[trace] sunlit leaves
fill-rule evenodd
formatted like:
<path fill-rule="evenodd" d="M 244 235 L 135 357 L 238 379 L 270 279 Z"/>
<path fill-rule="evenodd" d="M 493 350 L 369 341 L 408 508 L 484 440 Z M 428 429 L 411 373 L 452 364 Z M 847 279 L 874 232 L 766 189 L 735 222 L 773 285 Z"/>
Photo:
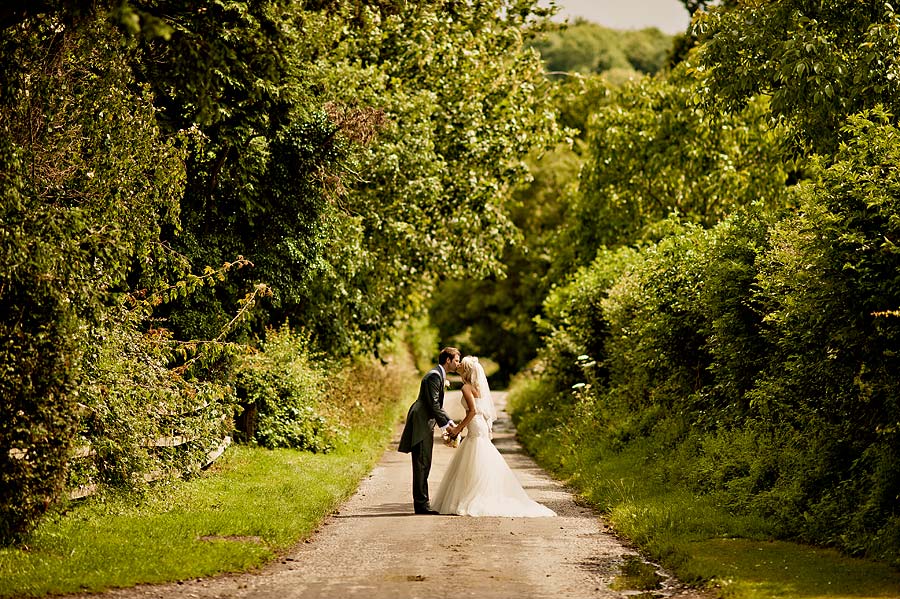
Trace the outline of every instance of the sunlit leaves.
<path fill-rule="evenodd" d="M 340 205 L 359 217 L 339 224 L 360 235 L 358 259 L 334 261 L 336 296 L 355 302 L 353 290 L 365 289 L 361 303 L 347 306 L 369 326 L 377 329 L 420 311 L 435 281 L 446 276 L 478 277 L 502 270 L 498 259 L 504 246 L 517 236 L 505 208 L 513 189 L 527 178 L 522 160 L 531 149 L 543 147 L 558 137 L 552 113 L 542 103 L 544 88 L 539 61 L 522 43 L 528 32 L 518 14 L 505 20 L 497 17 L 502 1 L 469 6 L 456 4 L 443 7 L 424 2 L 397 13 L 386 7 L 361 9 L 361 21 L 346 30 L 336 53 L 346 61 L 317 65 L 318 75 L 330 95 L 349 105 L 378 106 L 388 121 L 377 142 L 362 150 L 358 180 Z"/>
<path fill-rule="evenodd" d="M 729 115 L 706 109 L 695 101 L 706 80 L 688 64 L 682 64 L 665 78 L 639 80 L 612 91 L 605 104 L 597 109 L 588 124 L 588 152 L 571 226 L 579 263 L 589 263 L 598 247 L 630 243 L 647 234 L 644 228 L 674 213 L 690 221 L 711 225 L 739 207 L 759 202 L 775 206 L 782 202 L 785 177 L 778 146 L 781 131 L 769 127 L 766 102 L 753 101 L 742 112 Z"/>
<path fill-rule="evenodd" d="M 815 2 L 806 0 L 749 1 L 733 8 L 713 8 L 694 25 L 701 42 L 698 58 L 711 75 L 710 88 L 729 108 L 740 108 L 750 98 L 759 94 L 770 95 L 773 115 L 795 126 L 799 143 L 815 150 L 833 150 L 840 139 L 839 131 L 847 115 L 882 103 L 896 113 L 900 100 L 900 17 L 890 3 L 879 0 L 871 2 Z"/>

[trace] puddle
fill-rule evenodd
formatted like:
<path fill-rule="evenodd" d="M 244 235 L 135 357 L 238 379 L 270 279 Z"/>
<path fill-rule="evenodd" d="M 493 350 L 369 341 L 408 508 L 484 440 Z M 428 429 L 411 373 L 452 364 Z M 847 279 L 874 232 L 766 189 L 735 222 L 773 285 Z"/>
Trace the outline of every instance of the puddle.
<path fill-rule="evenodd" d="M 661 573 L 658 566 L 644 560 L 639 556 L 635 555 L 627 555 L 619 566 L 619 572 L 611 583 L 610 588 L 621 592 L 631 599 L 660 599 L 670 594 L 664 590 L 664 583 L 669 577 Z"/>

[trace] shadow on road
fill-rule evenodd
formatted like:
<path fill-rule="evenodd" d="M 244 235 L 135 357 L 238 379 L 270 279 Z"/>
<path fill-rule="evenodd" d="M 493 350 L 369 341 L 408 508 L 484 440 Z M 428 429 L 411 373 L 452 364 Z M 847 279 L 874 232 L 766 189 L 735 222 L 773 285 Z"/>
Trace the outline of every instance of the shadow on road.
<path fill-rule="evenodd" d="M 385 503 L 362 508 L 359 513 L 347 514 L 335 514 L 333 518 L 345 518 L 350 519 L 367 518 L 392 517 L 415 516 L 411 502 L 407 503 Z"/>

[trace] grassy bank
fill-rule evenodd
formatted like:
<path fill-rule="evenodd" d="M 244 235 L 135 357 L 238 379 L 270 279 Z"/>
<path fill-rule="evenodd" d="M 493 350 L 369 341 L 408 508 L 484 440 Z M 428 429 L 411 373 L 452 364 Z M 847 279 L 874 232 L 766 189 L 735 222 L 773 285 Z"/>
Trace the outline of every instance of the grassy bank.
<path fill-rule="evenodd" d="M 511 390 L 508 406 L 517 424 L 520 439 L 541 465 L 568 482 L 589 502 L 601 510 L 615 531 L 635 543 L 650 558 L 664 565 L 681 580 L 696 586 L 712 589 L 714 595 L 732 599 L 859 599 L 900 597 L 900 573 L 883 563 L 845 557 L 835 551 L 774 540 L 771 523 L 757 517 L 733 515 L 716 503 L 711 496 L 699 496 L 668 482 L 663 465 L 669 456 L 656 454 L 652 445 L 632 442 L 623 451 L 612 451 L 604 447 L 602 440 L 581 435 L 576 424 L 554 422 L 528 407 L 540 405 L 542 389 L 536 381 L 519 380 Z"/>
<path fill-rule="evenodd" d="M 37 596 L 177 580 L 245 570 L 264 564 L 312 533 L 322 519 L 352 493 L 383 452 L 398 418 L 408 405 L 409 393 L 402 393 L 398 401 L 382 409 L 375 418 L 352 428 L 348 441 L 329 454 L 315 454 L 292 450 L 270 450 L 246 446 L 233 446 L 211 468 L 192 480 L 176 481 L 152 487 L 141 497 L 131 495 L 96 497 L 70 506 L 66 511 L 43 523 L 23 547 L 0 549 L 0 596 Z"/>

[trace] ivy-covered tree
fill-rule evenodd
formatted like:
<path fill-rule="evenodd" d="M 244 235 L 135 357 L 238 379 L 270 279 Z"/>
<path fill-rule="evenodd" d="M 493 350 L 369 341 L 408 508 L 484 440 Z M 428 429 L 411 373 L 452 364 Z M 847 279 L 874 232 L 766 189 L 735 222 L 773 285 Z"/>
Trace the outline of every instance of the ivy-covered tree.
<path fill-rule="evenodd" d="M 0 461 L 2 465 L 0 536 L 5 542 L 28 529 L 57 498 L 65 485 L 65 469 L 79 423 L 79 410 L 93 410 L 97 398 L 83 387 L 86 373 L 96 372 L 97 357 L 106 351 L 110 330 L 132 327 L 118 313 L 126 294 L 136 286 L 158 284 L 171 262 L 168 250 L 159 243 L 160 228 L 176 221 L 178 193 L 184 176 L 180 152 L 157 128 L 151 92 L 134 80 L 127 62 L 129 49 L 103 11 L 82 15 L 50 13 L 29 18 L 0 32 L 3 83 L 0 100 L 0 141 L 2 169 L 2 268 L 0 272 L 0 385 L 3 397 L 0 418 Z"/>
<path fill-rule="evenodd" d="M 69 483 L 142 481 L 148 467 L 187 467 L 225 425 L 234 397 L 226 393 L 229 362 L 204 362 L 199 347 L 223 348 L 228 341 L 251 341 L 267 324 L 287 322 L 310 331 L 310 348 L 338 356 L 375 349 L 394 327 L 424 309 L 437 281 L 454 273 L 476 278 L 502 272 L 499 253 L 516 234 L 507 203 L 526 176 L 525 156 L 560 140 L 554 112 L 544 104 L 542 65 L 527 43 L 547 12 L 528 1 L 392 4 L 339 1 L 321 3 L 142 0 L 111 2 L 43 2 L 23 10 L 0 11 L 3 80 L 0 133 L 4 203 L 0 335 L 5 370 L 16 373 L 0 381 L 6 391 L 0 442 L 4 471 L 4 541 L 28 529 L 63 491 L 67 460 L 75 443 L 93 458 L 69 472 Z M 150 457 L 146 445 L 166 425 L 191 439 L 185 458 Z M 245 317 L 264 289 L 272 294 L 245 327 L 233 312 Z"/>

